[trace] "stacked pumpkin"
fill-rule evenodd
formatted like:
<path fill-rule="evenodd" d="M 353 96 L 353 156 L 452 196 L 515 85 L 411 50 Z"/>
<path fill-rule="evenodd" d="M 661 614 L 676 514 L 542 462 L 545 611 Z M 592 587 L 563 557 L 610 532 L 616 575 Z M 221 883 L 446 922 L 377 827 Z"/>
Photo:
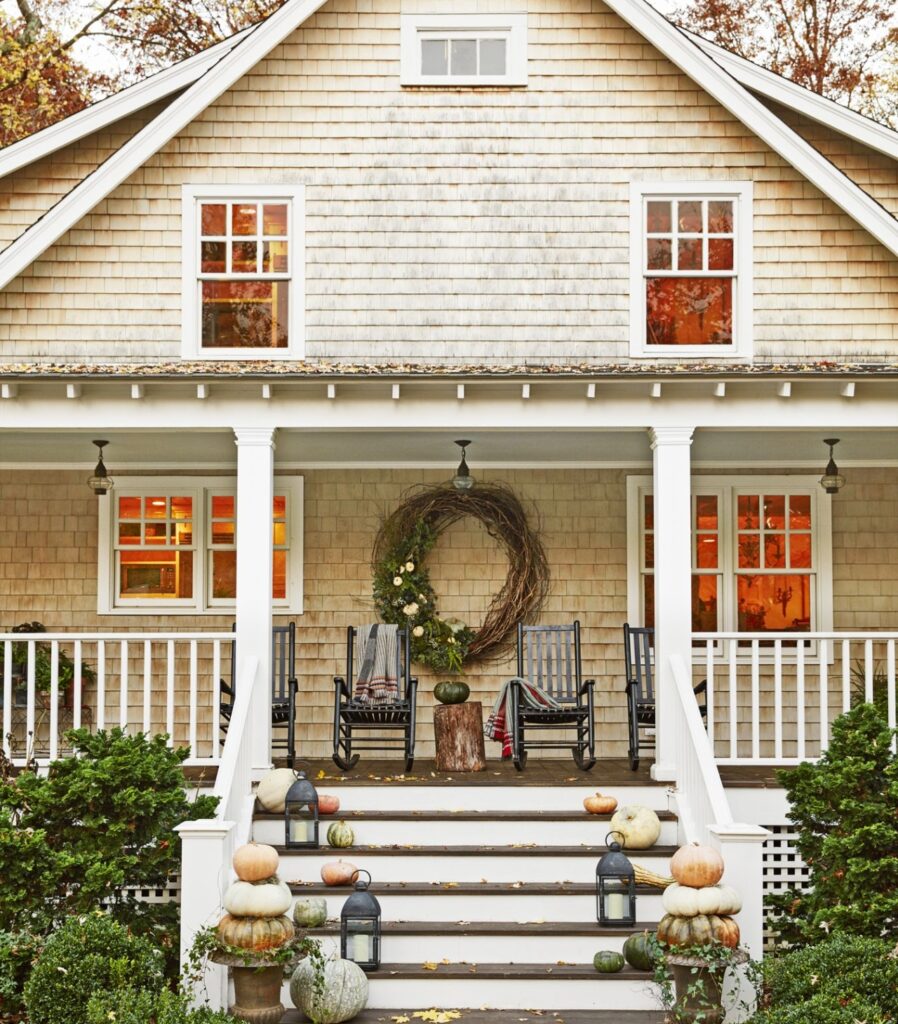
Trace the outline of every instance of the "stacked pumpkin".
<path fill-rule="evenodd" d="M 719 853 L 712 848 L 694 843 L 680 848 L 671 859 L 670 869 L 675 882 L 665 889 L 662 899 L 665 914 L 658 926 L 657 935 L 659 940 L 675 947 L 706 945 L 716 942 L 734 950 L 740 943 L 740 929 L 732 916 L 741 910 L 742 900 L 734 888 L 718 884 L 724 874 L 724 862 Z"/>
<path fill-rule="evenodd" d="M 224 898 L 224 907 L 227 912 L 218 925 L 217 933 L 220 940 L 227 945 L 256 952 L 262 952 L 283 946 L 295 937 L 294 925 L 285 914 L 293 900 L 289 887 L 276 876 L 280 857 L 272 846 L 251 843 L 241 847 L 235 852 L 232 863 L 238 878 L 229 887 Z"/>

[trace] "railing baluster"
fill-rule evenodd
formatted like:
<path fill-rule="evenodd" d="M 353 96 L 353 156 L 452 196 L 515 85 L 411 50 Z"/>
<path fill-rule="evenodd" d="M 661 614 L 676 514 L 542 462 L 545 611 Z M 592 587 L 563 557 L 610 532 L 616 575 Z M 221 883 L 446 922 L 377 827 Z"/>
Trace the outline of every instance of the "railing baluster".
<path fill-rule="evenodd" d="M 865 701 L 872 704 L 874 697 L 874 681 L 873 644 L 872 640 L 868 638 L 864 643 L 864 685 Z"/>
<path fill-rule="evenodd" d="M 128 641 L 120 641 L 120 683 L 119 706 L 119 724 L 121 729 L 125 730 L 128 724 L 128 693 L 129 685 L 128 672 L 129 664 Z"/>
<path fill-rule="evenodd" d="M 211 755 L 215 761 L 220 760 L 221 752 L 220 710 L 221 692 L 221 642 L 216 639 L 213 643 L 212 676 L 212 708 L 211 731 Z"/>
<path fill-rule="evenodd" d="M 759 654 L 759 642 L 756 638 L 751 644 L 751 689 L 752 715 L 751 724 L 752 734 L 751 741 L 752 757 L 757 761 L 760 757 L 760 677 Z"/>
<path fill-rule="evenodd" d="M 12 642 L 7 640 L 4 644 L 3 692 L 4 696 L 3 715 L 3 726 L 2 743 L 4 752 L 8 758 L 12 756 L 11 741 L 12 728 L 11 717 L 13 696 L 12 689 Z"/>
<path fill-rule="evenodd" d="M 189 746 L 191 759 L 196 757 L 197 731 L 197 640 L 190 640 L 189 708 Z"/>
<path fill-rule="evenodd" d="M 803 639 L 798 639 L 796 650 L 796 695 L 797 713 L 796 717 L 797 725 L 797 757 L 802 761 L 805 757 L 805 719 L 806 713 L 805 690 L 805 643 Z"/>
<path fill-rule="evenodd" d="M 783 758 L 783 698 L 782 675 L 782 642 L 779 638 L 774 643 L 774 757 L 779 760 Z"/>
<path fill-rule="evenodd" d="M 105 667 L 105 658 L 106 652 L 105 645 L 105 641 L 101 639 L 97 644 L 97 668 L 96 672 L 97 680 L 97 729 L 102 731 L 105 727 L 105 689 L 106 685 L 105 676 L 106 672 Z"/>
<path fill-rule="evenodd" d="M 149 735 L 151 732 L 151 701 L 152 679 L 152 645 L 150 641 L 144 641 L 143 691 L 143 732 Z"/>
<path fill-rule="evenodd" d="M 26 706 L 26 759 L 30 759 L 35 749 L 36 738 L 35 733 L 35 696 L 36 650 L 36 642 L 30 639 L 27 643 Z"/>
<path fill-rule="evenodd" d="M 729 706 L 730 758 L 738 758 L 737 705 L 737 640 L 730 640 L 729 649 Z"/>
<path fill-rule="evenodd" d="M 708 640 L 706 644 L 706 723 L 711 749 L 715 751 L 714 689 L 714 669 L 715 665 L 714 652 L 714 641 Z"/>
<path fill-rule="evenodd" d="M 51 641 L 50 649 L 50 669 L 51 673 L 50 688 L 49 758 L 52 762 L 58 758 L 58 744 L 59 710 L 58 706 L 59 698 L 59 641 Z"/>
<path fill-rule="evenodd" d="M 819 664 L 820 744 L 820 755 L 824 753 L 828 746 L 828 721 L 829 711 L 828 706 L 829 702 L 828 685 L 828 643 L 827 639 L 821 639 L 818 644 Z"/>
<path fill-rule="evenodd" d="M 83 696 L 82 691 L 82 640 L 75 640 L 74 644 L 73 659 L 74 664 L 73 687 L 73 728 L 78 730 L 81 726 L 81 712 Z"/>
<path fill-rule="evenodd" d="M 172 748 L 174 744 L 174 700 L 175 678 L 175 644 L 174 640 L 168 640 L 166 646 L 166 732 L 168 736 L 168 747 Z"/>
<path fill-rule="evenodd" d="M 896 700 L 898 696 L 896 692 L 896 662 L 895 641 L 891 638 L 887 643 L 887 663 L 886 667 L 887 689 L 887 720 L 890 728 L 896 729 Z M 892 746 L 893 751 L 898 750 L 898 737 L 893 737 Z"/>
<path fill-rule="evenodd" d="M 847 713 L 851 707 L 851 673 L 850 650 L 850 640 L 842 640 L 842 709 L 843 713 Z"/>

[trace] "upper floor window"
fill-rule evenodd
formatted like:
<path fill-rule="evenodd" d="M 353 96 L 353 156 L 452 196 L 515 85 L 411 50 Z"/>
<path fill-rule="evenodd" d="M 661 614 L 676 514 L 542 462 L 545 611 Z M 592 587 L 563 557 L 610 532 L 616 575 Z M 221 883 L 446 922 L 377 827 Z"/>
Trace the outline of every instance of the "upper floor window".
<path fill-rule="evenodd" d="M 631 195 L 631 356 L 729 356 L 745 358 L 751 356 L 752 298 L 751 183 L 633 183 Z"/>
<path fill-rule="evenodd" d="M 478 86 L 527 84 L 527 14 L 457 14 L 435 15 L 413 14 L 401 16 L 401 85 L 449 85 Z"/>
<path fill-rule="evenodd" d="M 301 355 L 301 327 L 303 251 L 301 186 L 263 186 L 258 189 L 185 186 L 183 200 L 183 355 L 190 358 L 269 358 Z"/>

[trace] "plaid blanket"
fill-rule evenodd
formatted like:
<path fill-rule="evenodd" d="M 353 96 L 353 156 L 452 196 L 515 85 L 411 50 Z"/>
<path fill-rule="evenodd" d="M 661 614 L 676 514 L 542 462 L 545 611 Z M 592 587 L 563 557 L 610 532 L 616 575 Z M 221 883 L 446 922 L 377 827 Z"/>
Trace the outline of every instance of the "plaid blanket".
<path fill-rule="evenodd" d="M 358 703 L 373 705 L 395 703 L 399 698 L 398 676 L 398 627 L 394 624 L 377 623 L 358 627 L 356 646 L 359 667 L 354 687 L 353 700 Z"/>
<path fill-rule="evenodd" d="M 521 684 L 520 692 L 522 701 L 534 708 L 557 709 L 562 706 L 556 700 L 526 679 L 517 677 L 504 683 L 496 700 L 484 728 L 485 737 L 502 743 L 502 759 L 512 758 L 512 734 L 508 727 L 509 720 L 508 705 L 511 698 L 511 684 L 515 682 Z"/>

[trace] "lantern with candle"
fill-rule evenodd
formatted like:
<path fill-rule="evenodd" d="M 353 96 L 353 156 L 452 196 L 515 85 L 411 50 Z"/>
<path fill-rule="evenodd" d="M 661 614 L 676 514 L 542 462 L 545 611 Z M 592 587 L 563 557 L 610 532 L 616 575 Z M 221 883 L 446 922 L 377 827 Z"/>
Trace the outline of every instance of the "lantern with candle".
<path fill-rule="evenodd" d="M 635 872 L 632 864 L 622 851 L 621 843 L 612 838 L 620 833 L 611 832 L 606 837 L 607 852 L 599 859 L 596 869 L 596 901 L 597 919 L 600 924 L 623 927 L 635 925 L 636 918 Z"/>
<path fill-rule="evenodd" d="M 304 771 L 296 772 L 296 779 L 291 785 L 285 797 L 285 846 L 292 849 L 299 848 L 319 848 L 319 818 L 318 795 L 314 786 L 306 777 Z"/>
<path fill-rule="evenodd" d="M 381 909 L 378 901 L 369 891 L 372 876 L 366 871 L 360 871 L 356 873 L 355 890 L 346 900 L 341 911 L 341 958 L 353 961 L 366 972 L 378 970 L 380 963 L 381 921 Z M 367 875 L 367 881 L 360 878 L 362 874 Z"/>

